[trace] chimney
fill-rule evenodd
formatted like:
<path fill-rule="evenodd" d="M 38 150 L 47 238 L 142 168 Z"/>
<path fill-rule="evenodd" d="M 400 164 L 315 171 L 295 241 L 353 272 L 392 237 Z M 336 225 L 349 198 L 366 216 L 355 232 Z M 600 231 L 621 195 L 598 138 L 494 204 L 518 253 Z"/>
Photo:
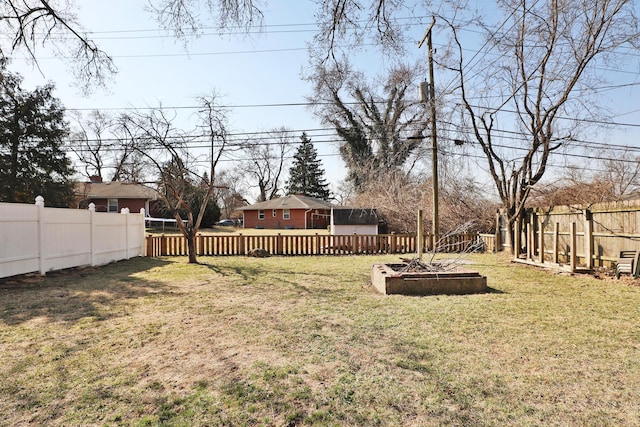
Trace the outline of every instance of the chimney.
<path fill-rule="evenodd" d="M 93 175 L 89 177 L 91 183 L 102 183 L 102 177 L 97 175 Z"/>

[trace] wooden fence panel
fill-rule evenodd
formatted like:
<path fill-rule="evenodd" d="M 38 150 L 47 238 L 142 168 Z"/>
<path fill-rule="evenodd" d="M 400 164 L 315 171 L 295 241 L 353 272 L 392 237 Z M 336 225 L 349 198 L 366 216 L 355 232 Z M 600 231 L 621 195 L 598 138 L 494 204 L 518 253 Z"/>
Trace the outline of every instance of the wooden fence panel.
<path fill-rule="evenodd" d="M 196 238 L 196 253 L 201 256 L 228 256 L 247 255 L 252 249 L 263 249 L 272 255 L 298 256 L 303 255 L 335 255 L 388 254 L 408 254 L 415 253 L 417 240 L 415 235 L 403 234 L 365 235 L 241 235 L 231 236 L 201 235 Z M 184 256 L 188 254 L 188 248 L 184 237 L 174 235 L 170 236 L 164 235 L 156 236 L 148 235 L 146 243 L 147 256 Z M 477 235 L 449 236 L 444 241 L 446 250 L 450 252 L 465 250 L 480 237 L 484 241 L 490 238 Z M 432 241 L 431 236 L 426 234 L 425 242 Z"/>
<path fill-rule="evenodd" d="M 514 237 L 514 242 L 519 243 L 513 252 L 516 258 L 525 255 L 527 259 L 540 262 L 550 262 L 556 264 L 565 264 L 571 268 L 587 268 L 609 266 L 616 262 L 621 251 L 640 250 L 640 200 L 609 202 L 578 206 L 556 206 L 552 208 L 528 210 L 526 221 Z M 501 225 L 506 222 L 502 215 L 496 222 Z"/>

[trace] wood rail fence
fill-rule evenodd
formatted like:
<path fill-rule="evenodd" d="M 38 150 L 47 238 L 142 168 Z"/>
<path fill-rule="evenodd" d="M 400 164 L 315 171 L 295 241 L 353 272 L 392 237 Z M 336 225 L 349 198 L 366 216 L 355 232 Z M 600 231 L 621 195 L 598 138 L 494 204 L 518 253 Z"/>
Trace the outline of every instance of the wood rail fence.
<path fill-rule="evenodd" d="M 243 256 L 255 249 L 264 249 L 271 255 L 297 256 L 302 255 L 348 255 L 371 254 L 403 254 L 416 252 L 416 234 L 349 235 L 243 235 L 238 235 L 197 235 L 196 240 L 196 252 L 198 256 Z M 146 236 L 146 255 L 150 257 L 165 256 L 184 256 L 188 254 L 187 241 L 183 236 L 150 235 Z M 495 247 L 495 236 L 471 233 L 442 237 L 437 243 L 439 252 L 462 252 L 477 244 L 480 239 L 485 249 L 493 251 Z M 425 252 L 433 250 L 433 240 L 430 234 L 424 234 Z"/>

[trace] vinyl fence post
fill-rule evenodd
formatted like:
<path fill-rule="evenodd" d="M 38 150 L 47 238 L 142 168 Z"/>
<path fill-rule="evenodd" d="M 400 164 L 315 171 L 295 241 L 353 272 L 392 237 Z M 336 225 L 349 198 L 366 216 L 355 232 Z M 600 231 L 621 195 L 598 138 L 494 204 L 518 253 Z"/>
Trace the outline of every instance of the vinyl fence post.
<path fill-rule="evenodd" d="M 38 260 L 39 272 L 42 276 L 46 274 L 45 270 L 44 259 L 46 255 L 44 251 L 44 198 L 41 196 L 37 196 L 35 200 L 35 204 L 37 211 L 38 235 L 38 243 L 37 241 L 38 249 Z"/>
<path fill-rule="evenodd" d="M 129 240 L 129 217 L 130 209 L 125 207 L 121 209 L 121 214 L 126 216 L 125 217 L 125 259 L 130 259 Z"/>
<path fill-rule="evenodd" d="M 140 208 L 141 222 L 141 231 L 140 236 L 141 240 L 140 241 L 141 247 L 140 251 L 139 256 L 148 256 L 146 253 L 147 244 L 146 246 L 145 222 L 146 212 L 144 208 Z"/>
<path fill-rule="evenodd" d="M 95 205 L 93 202 L 88 205 L 90 228 L 90 260 L 91 266 L 96 266 L 96 232 L 95 227 L 96 229 L 95 218 Z"/>

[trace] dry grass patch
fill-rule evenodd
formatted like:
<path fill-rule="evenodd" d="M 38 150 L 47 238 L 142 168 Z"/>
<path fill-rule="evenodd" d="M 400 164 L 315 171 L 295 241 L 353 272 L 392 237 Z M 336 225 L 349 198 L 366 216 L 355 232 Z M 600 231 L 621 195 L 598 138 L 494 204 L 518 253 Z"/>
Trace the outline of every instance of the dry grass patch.
<path fill-rule="evenodd" d="M 184 259 L 136 259 L 95 269 L 83 269 L 0 282 L 0 425 L 156 425 L 263 426 L 552 425 L 638 425 L 640 414 L 640 288 L 624 283 L 558 275 L 512 264 L 493 256 L 475 256 L 476 267 L 488 276 L 492 292 L 480 295 L 417 297 L 379 295 L 367 284 L 372 263 L 396 261 L 397 257 L 200 258 L 202 265 L 188 265 Z"/>

